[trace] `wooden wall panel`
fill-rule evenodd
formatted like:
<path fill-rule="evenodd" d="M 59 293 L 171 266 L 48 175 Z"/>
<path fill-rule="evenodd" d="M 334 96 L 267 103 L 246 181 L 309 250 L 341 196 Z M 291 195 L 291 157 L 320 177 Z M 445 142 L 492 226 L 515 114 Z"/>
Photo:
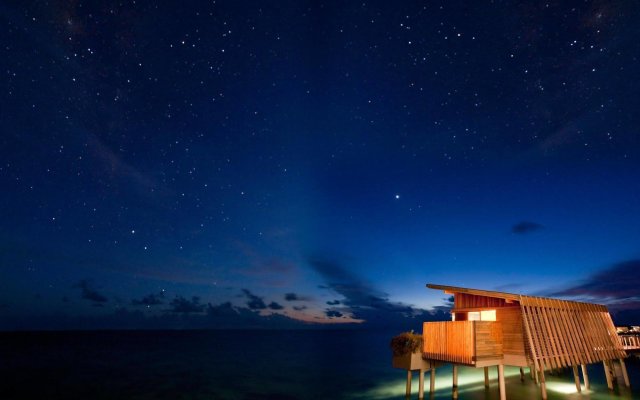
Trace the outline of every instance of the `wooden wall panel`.
<path fill-rule="evenodd" d="M 475 360 L 501 358 L 503 355 L 503 334 L 501 324 L 496 322 L 482 321 L 475 321 Z"/>
<path fill-rule="evenodd" d="M 506 303 L 504 299 L 498 298 L 475 295 L 463 293 L 455 293 L 454 300 L 454 309 L 479 308 L 493 308 L 502 307 L 510 305 Z"/>
<path fill-rule="evenodd" d="M 525 354 L 525 350 L 523 328 L 522 312 L 520 307 L 506 307 L 496 309 L 496 320 L 500 322 L 502 326 L 503 346 L 503 350 L 504 354 L 510 354 L 524 356 Z"/>

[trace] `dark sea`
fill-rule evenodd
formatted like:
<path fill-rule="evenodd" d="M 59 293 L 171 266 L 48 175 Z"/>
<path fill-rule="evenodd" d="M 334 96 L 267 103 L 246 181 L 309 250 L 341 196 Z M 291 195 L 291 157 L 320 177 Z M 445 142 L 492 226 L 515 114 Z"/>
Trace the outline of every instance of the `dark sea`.
<path fill-rule="evenodd" d="M 405 371 L 391 368 L 391 354 L 388 344 L 393 333 L 362 331 L 247 331 L 123 331 L 75 332 L 0 333 L 0 400 L 25 399 L 218 399 L 274 400 L 311 399 L 404 399 Z M 612 392 L 607 389 L 601 364 L 588 367 L 592 389 L 578 395 L 570 372 L 555 376 L 547 376 L 549 399 L 640 399 L 640 362 L 636 359 L 627 359 L 632 389 L 621 387 Z M 484 390 L 482 369 L 460 368 L 459 399 L 499 399 L 496 371 L 491 369 L 491 388 Z M 520 382 L 518 368 L 506 368 L 507 399 L 540 399 L 539 389 L 528 376 L 524 383 Z M 447 366 L 437 370 L 435 399 L 451 399 L 451 368 Z M 417 399 L 417 375 L 414 375 L 413 398 Z"/>

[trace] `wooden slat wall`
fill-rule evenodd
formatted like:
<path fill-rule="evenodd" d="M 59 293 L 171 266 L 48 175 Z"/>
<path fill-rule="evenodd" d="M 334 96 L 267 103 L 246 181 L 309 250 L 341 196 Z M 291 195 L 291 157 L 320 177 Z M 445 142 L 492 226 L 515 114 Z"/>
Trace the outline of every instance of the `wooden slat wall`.
<path fill-rule="evenodd" d="M 489 321 L 449 321 L 447 322 L 428 322 L 423 324 L 423 353 L 425 358 L 449 362 L 472 365 L 478 360 L 501 358 L 503 354 L 502 340 L 503 340 L 501 323 Z"/>
<path fill-rule="evenodd" d="M 507 305 L 504 299 L 498 298 L 475 295 L 468 294 L 464 293 L 455 293 L 454 298 L 454 309 L 479 308 L 490 308 L 503 307 Z"/>
<path fill-rule="evenodd" d="M 606 307 L 600 305 L 528 296 L 521 296 L 520 303 L 524 325 L 527 329 L 528 356 L 544 369 L 568 367 L 573 365 L 593 363 L 605 360 L 624 358 L 625 354 L 622 345 Z"/>
<path fill-rule="evenodd" d="M 431 359 L 464 364 L 472 364 L 473 358 L 475 352 L 474 345 L 474 321 L 449 321 L 445 322 L 425 322 L 423 325 L 423 353 L 426 358 Z"/>

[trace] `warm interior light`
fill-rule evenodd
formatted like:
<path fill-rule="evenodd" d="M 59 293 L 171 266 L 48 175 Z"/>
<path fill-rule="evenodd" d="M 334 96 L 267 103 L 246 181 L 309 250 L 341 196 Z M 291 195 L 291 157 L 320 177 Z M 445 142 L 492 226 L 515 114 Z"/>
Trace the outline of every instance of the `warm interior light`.
<path fill-rule="evenodd" d="M 472 311 L 467 313 L 467 320 L 472 321 L 496 321 L 496 310 L 483 310 L 481 311 Z"/>
<path fill-rule="evenodd" d="M 480 320 L 485 321 L 496 321 L 496 310 L 484 310 L 480 312 Z"/>

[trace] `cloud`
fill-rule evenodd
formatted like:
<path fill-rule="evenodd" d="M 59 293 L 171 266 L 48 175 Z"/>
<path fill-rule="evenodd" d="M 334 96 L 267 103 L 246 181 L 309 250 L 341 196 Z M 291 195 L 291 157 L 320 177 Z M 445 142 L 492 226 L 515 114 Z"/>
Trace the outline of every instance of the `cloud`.
<path fill-rule="evenodd" d="M 261 286 L 268 286 L 272 287 L 287 288 L 292 286 L 292 279 L 296 272 L 295 264 L 290 261 L 286 260 L 274 255 L 270 257 L 266 257 L 257 249 L 249 243 L 241 241 L 236 241 L 235 244 L 239 251 L 246 259 L 246 264 L 235 270 L 236 273 L 252 280 L 256 280 L 260 281 Z"/>
<path fill-rule="evenodd" d="M 525 234 L 534 232 L 542 229 L 545 227 L 542 225 L 534 222 L 526 221 L 522 221 L 512 226 L 511 232 L 515 234 Z"/>
<path fill-rule="evenodd" d="M 285 300 L 288 301 L 310 301 L 311 299 L 310 297 L 304 296 L 294 293 L 286 293 L 285 296 Z"/>
<path fill-rule="evenodd" d="M 372 286 L 348 270 L 345 260 L 335 261 L 325 257 L 313 257 L 308 260 L 310 266 L 325 280 L 325 287 L 341 295 L 344 299 L 337 303 L 333 302 L 327 302 L 333 306 L 341 303 L 341 308 L 332 307 L 325 310 L 325 314 L 330 318 L 337 318 L 350 315 L 354 319 L 363 321 L 366 325 L 374 327 L 394 327 L 407 330 L 411 328 L 419 329 L 422 322 L 429 321 L 450 319 L 448 312 L 451 306 L 447 305 L 430 311 L 413 307 L 414 306 L 398 302 L 392 302 L 385 293 Z"/>
<path fill-rule="evenodd" d="M 339 305 L 341 302 L 338 300 L 334 300 L 332 301 L 327 301 L 326 304 L 329 305 Z"/>
<path fill-rule="evenodd" d="M 307 322 L 294 319 L 285 315 L 274 313 L 266 315 L 261 315 L 259 311 L 252 310 L 246 307 L 238 307 L 234 306 L 229 302 L 216 305 L 208 304 L 206 315 L 206 324 L 209 326 L 214 326 L 218 329 L 237 329 L 241 328 L 248 329 L 287 329 L 294 328 L 298 329 L 303 328 L 323 328 L 324 326 L 320 324 L 314 324 Z"/>
<path fill-rule="evenodd" d="M 229 302 L 216 305 L 209 304 L 203 305 L 196 301 L 178 297 L 178 301 L 172 301 L 175 305 L 175 312 L 169 312 L 157 314 L 150 314 L 137 310 L 129 310 L 123 307 L 116 309 L 112 312 L 103 312 L 92 315 L 49 314 L 35 315 L 14 315 L 0 318 L 0 330 L 54 330 L 87 329 L 95 330 L 106 329 L 340 329 L 333 324 L 318 324 L 297 320 L 285 315 L 277 314 L 261 315 L 258 311 L 254 311 L 244 307 L 235 307 Z M 199 312 L 183 312 L 195 309 Z"/>
<path fill-rule="evenodd" d="M 275 310 L 281 310 L 285 308 L 279 303 L 273 301 L 268 304 L 265 303 L 262 297 L 257 296 L 247 289 L 242 289 L 243 294 L 248 298 L 247 305 L 250 310 L 262 310 L 266 309 Z"/>
<path fill-rule="evenodd" d="M 332 318 L 339 318 L 343 317 L 343 314 L 340 312 L 336 310 L 326 310 L 325 313 L 327 317 Z"/>
<path fill-rule="evenodd" d="M 616 325 L 638 325 L 638 321 L 640 321 L 640 299 L 634 299 L 636 300 L 625 301 L 617 303 L 609 307 Z"/>
<path fill-rule="evenodd" d="M 140 299 L 133 299 L 131 302 L 132 305 L 139 306 L 146 306 L 159 305 L 164 303 L 162 299 L 163 299 L 164 295 L 164 292 L 161 292 L 157 294 L 151 294 L 147 295 Z"/>
<path fill-rule="evenodd" d="M 91 286 L 87 280 L 82 280 L 72 287 L 81 289 L 81 298 L 91 301 L 95 304 L 94 305 L 106 302 L 108 302 L 108 298 L 95 290 Z"/>
<path fill-rule="evenodd" d="M 247 289 L 242 289 L 242 290 L 244 294 L 248 299 L 247 305 L 249 309 L 254 310 L 262 310 L 267 308 L 267 306 L 262 298 L 252 293 Z"/>
<path fill-rule="evenodd" d="M 303 311 L 307 309 L 309 307 L 302 305 L 304 306 L 293 306 L 293 309 L 297 311 Z"/>
<path fill-rule="evenodd" d="M 579 284 L 554 293 L 554 295 L 563 296 L 585 296 L 602 298 L 623 299 L 634 298 L 640 296 L 640 259 L 635 259 L 614 264 L 607 268 L 593 274 Z"/>
<path fill-rule="evenodd" d="M 509 284 L 498 285 L 500 286 L 495 286 L 493 289 L 497 291 L 504 292 L 516 292 L 523 288 L 525 285 L 521 283 L 507 283 Z"/>
<path fill-rule="evenodd" d="M 397 303 L 391 303 L 387 298 L 386 294 L 372 287 L 351 273 L 344 267 L 337 262 L 317 258 L 310 260 L 311 266 L 328 282 L 326 286 L 345 297 L 342 303 L 347 306 L 354 308 L 365 307 L 375 309 L 381 309 L 396 310 L 409 311 L 410 307 Z"/>
<path fill-rule="evenodd" d="M 637 324 L 640 319 L 640 277 L 640 259 L 633 259 L 613 264 L 591 275 L 586 279 L 579 282 L 575 285 L 549 294 L 550 296 L 569 297 L 581 300 L 602 303 L 607 305 L 616 323 L 621 324 Z"/>
<path fill-rule="evenodd" d="M 178 296 L 170 302 L 171 309 L 168 310 L 169 312 L 174 313 L 188 314 L 191 313 L 200 313 L 204 311 L 205 304 L 200 304 L 200 298 L 194 295 L 191 300 L 189 300 L 181 296 Z"/>

